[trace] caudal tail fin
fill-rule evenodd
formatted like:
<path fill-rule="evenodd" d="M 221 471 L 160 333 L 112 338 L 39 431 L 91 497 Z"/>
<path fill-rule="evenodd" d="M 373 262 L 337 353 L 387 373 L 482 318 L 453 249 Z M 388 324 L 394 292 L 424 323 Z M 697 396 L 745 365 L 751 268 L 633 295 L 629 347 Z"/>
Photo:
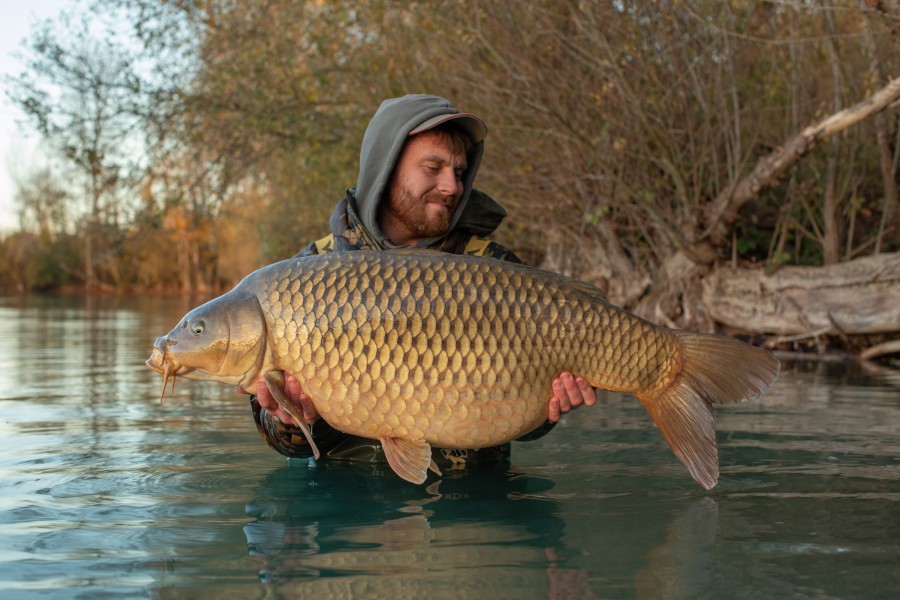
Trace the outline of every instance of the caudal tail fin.
<path fill-rule="evenodd" d="M 716 485 L 719 473 L 712 404 L 746 401 L 762 395 L 777 379 L 781 364 L 767 351 L 725 336 L 698 334 L 675 331 L 682 356 L 682 369 L 666 387 L 638 395 L 665 439 L 696 481 L 708 490 Z"/>

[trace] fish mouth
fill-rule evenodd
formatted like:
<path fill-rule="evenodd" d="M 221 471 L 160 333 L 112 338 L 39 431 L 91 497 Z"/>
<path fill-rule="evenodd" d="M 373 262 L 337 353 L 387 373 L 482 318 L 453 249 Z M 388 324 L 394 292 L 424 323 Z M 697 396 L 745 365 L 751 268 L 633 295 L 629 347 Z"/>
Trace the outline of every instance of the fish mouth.
<path fill-rule="evenodd" d="M 192 370 L 177 362 L 168 351 L 168 347 L 165 342 L 161 343 L 158 341 L 151 354 L 145 363 L 149 368 L 161 374 L 178 375 L 182 375 Z"/>
<path fill-rule="evenodd" d="M 165 395 L 170 377 L 172 381 L 171 391 L 173 394 L 177 376 L 182 375 L 193 370 L 177 362 L 168 352 L 168 344 L 166 338 L 158 338 L 155 344 L 151 355 L 145 363 L 150 369 L 163 375 L 164 377 L 160 401 L 162 403 Z"/>
<path fill-rule="evenodd" d="M 164 351 L 154 347 L 151 356 L 146 361 L 145 363 L 150 369 L 164 375 L 167 371 L 167 365 Z"/>

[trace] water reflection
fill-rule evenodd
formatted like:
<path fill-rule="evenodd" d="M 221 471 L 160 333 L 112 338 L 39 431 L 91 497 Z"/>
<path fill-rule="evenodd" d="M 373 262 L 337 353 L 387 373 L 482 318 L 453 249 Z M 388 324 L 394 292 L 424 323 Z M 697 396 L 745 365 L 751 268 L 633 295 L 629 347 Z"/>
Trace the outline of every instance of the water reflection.
<path fill-rule="evenodd" d="M 900 421 L 897 417 L 900 409 L 900 373 L 881 369 L 874 373 L 865 365 L 801 361 L 785 363 L 782 377 L 773 393 L 750 404 L 731 407 L 718 413 L 721 429 L 727 430 L 725 446 L 720 453 L 723 462 L 732 461 L 738 465 L 728 469 L 758 495 L 760 484 L 775 494 L 809 493 L 841 495 L 851 491 L 856 494 L 882 493 L 891 489 L 898 491 L 897 484 L 900 479 Z"/>
<path fill-rule="evenodd" d="M 665 516 L 648 516 L 658 522 L 665 537 L 629 535 L 631 515 L 607 509 L 629 500 L 616 495 L 599 504 L 590 533 L 596 537 L 588 548 L 574 549 L 566 543 L 566 508 L 551 497 L 553 480 L 499 468 L 444 479 L 424 489 L 364 468 L 340 465 L 324 468 L 295 463 L 268 473 L 246 510 L 255 520 L 243 526 L 251 555 L 260 558 L 260 579 L 283 597 L 349 597 L 366 592 L 388 597 L 422 597 L 432 595 L 460 598 L 508 597 L 593 598 L 599 580 L 615 581 L 620 577 L 623 545 L 628 557 L 643 557 L 646 565 L 634 575 L 633 587 L 621 581 L 621 593 L 642 598 L 693 598 L 714 576 L 710 558 L 718 524 L 717 503 L 709 497 L 686 501 Z M 611 556 L 593 556 L 591 549 L 600 547 Z M 584 567 L 568 566 L 583 561 Z"/>
<path fill-rule="evenodd" d="M 387 473 L 346 465 L 308 468 L 306 464 L 295 464 L 270 472 L 246 511 L 256 519 L 244 527 L 251 553 L 262 559 L 261 578 L 287 597 L 325 594 L 342 598 L 367 589 L 403 597 L 420 597 L 436 591 L 459 597 L 495 597 L 503 595 L 545 596 L 551 589 L 563 589 L 579 598 L 593 597 L 587 572 L 558 567 L 554 557 L 561 549 L 565 523 L 557 503 L 540 496 L 554 485 L 550 480 L 513 473 L 504 468 L 483 469 L 463 476 L 449 476 L 427 487 L 411 486 Z"/>
<path fill-rule="evenodd" d="M 647 567 L 638 571 L 635 578 L 636 597 L 648 599 L 685 599 L 702 597 L 704 591 L 710 588 L 716 575 L 712 553 L 719 521 L 718 505 L 712 498 L 706 497 L 690 503 L 668 526 L 665 542 L 647 552 Z"/>

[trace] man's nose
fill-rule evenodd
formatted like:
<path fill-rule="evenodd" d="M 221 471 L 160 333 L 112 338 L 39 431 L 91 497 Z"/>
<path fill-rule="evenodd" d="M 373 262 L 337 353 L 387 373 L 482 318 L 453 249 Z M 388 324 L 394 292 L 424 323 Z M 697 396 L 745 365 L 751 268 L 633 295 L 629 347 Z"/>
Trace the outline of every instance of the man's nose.
<path fill-rule="evenodd" d="M 441 173 L 438 180 L 438 191 L 442 194 L 448 196 L 455 196 L 462 190 L 462 182 L 454 170 L 448 169 Z"/>

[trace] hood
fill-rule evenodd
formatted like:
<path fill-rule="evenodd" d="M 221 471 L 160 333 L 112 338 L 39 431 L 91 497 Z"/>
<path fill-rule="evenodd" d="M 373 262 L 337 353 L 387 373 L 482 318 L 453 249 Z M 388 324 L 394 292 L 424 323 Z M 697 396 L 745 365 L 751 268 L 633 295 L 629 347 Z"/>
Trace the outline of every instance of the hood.
<path fill-rule="evenodd" d="M 357 215 L 361 222 L 381 248 L 392 246 L 377 223 L 378 209 L 389 178 L 404 145 L 411 132 L 418 133 L 449 119 L 461 119 L 460 123 L 473 137 L 474 144 L 467 157 L 468 167 L 463 176 L 464 190 L 451 221 L 450 232 L 456 227 L 469 201 L 473 185 L 484 151 L 484 125 L 477 117 L 459 111 L 446 99 L 432 95 L 413 94 L 384 101 L 375 114 L 365 132 L 361 148 L 359 173 L 356 186 L 350 190 L 348 209 Z M 441 236 L 421 241 L 420 246 L 432 245 L 445 236 Z"/>

